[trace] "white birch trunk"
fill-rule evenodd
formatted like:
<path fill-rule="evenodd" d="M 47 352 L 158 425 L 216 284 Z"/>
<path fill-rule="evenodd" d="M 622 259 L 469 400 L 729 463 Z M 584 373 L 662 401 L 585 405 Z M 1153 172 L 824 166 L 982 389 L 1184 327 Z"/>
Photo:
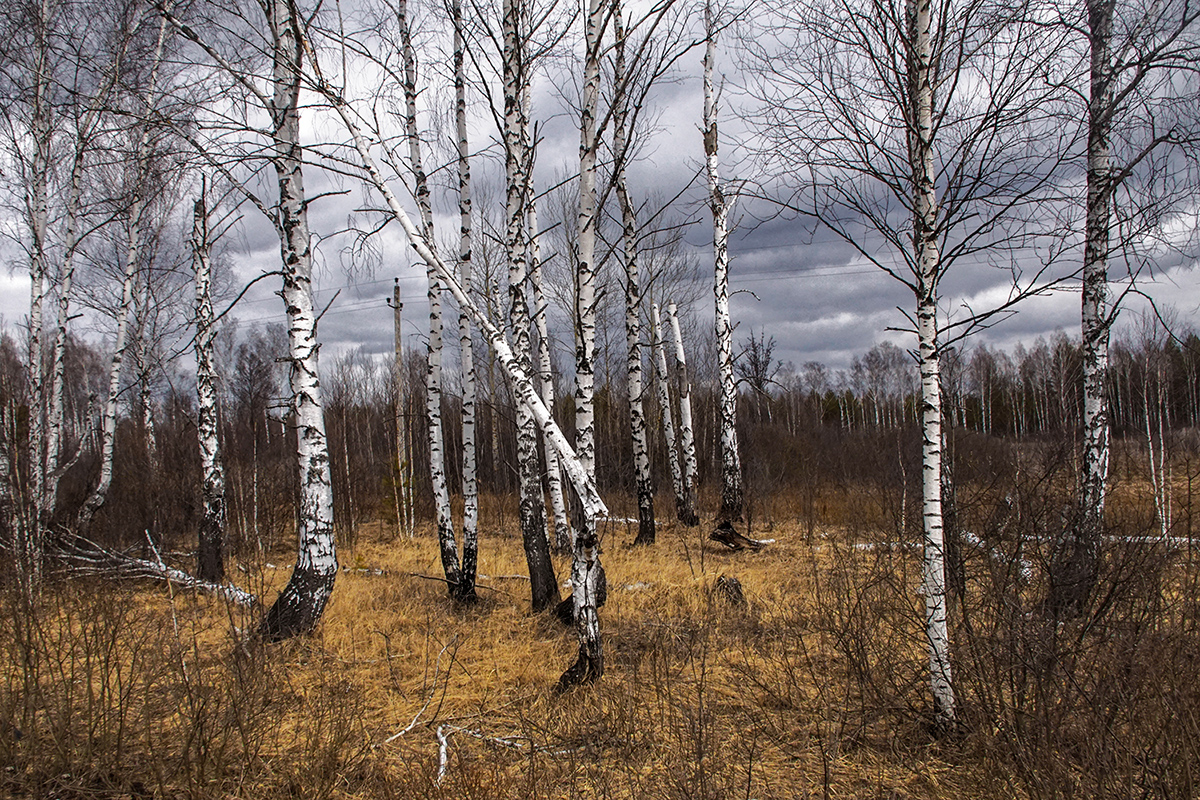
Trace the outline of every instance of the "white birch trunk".
<path fill-rule="evenodd" d="M 143 214 L 146 206 L 140 186 L 144 166 L 139 163 L 134 185 L 135 194 L 129 214 L 122 295 L 116 318 L 117 328 L 113 354 L 110 364 L 108 389 L 100 425 L 100 471 L 98 483 L 81 509 L 79 523 L 80 532 L 86 536 L 96 513 L 105 503 L 112 480 L 116 422 L 120 391 L 120 378 L 128 342 L 129 318 L 133 300 L 134 284 L 139 263 Z"/>
<path fill-rule="evenodd" d="M 531 82 L 525 80 L 522 97 L 525 126 L 525 139 L 529 165 L 526 171 L 525 195 L 528 208 L 528 256 L 529 282 L 534 304 L 533 323 L 537 337 L 538 379 L 542 399 L 552 415 L 555 396 L 547 317 L 548 306 L 543 289 L 538 214 L 535 189 L 533 182 L 533 167 L 536 143 L 532 142 L 529 132 L 531 116 Z M 548 441 L 542 440 L 546 464 L 546 481 L 551 503 L 553 534 L 548 526 L 547 533 L 555 550 L 559 552 L 569 552 L 572 546 L 571 527 L 567 517 L 567 510 L 558 455 Z"/>
<path fill-rule="evenodd" d="M 39 5 L 39 18 L 35 21 L 38 52 L 34 78 L 34 104 L 32 120 L 33 148 L 31 178 L 25 203 L 31 235 L 29 332 L 27 373 L 29 418 L 28 458 L 31 477 L 32 511 L 25 522 L 17 527 L 17 556 L 18 572 L 28 593 L 40 586 L 46 521 L 41 515 L 47 465 L 45 426 L 43 416 L 46 406 L 43 366 L 43 322 L 48 263 L 49 210 L 48 206 L 52 127 L 48 94 L 51 80 L 48 63 L 50 10 L 48 0 L 43 0 Z"/>
<path fill-rule="evenodd" d="M 459 315 L 460 354 L 463 385 L 462 437 L 463 455 L 463 488 L 464 504 L 461 585 L 470 584 L 473 593 L 478 557 L 478 492 L 476 436 L 477 392 L 471 323 L 468 311 L 460 306 Z M 461 0 L 452 0 L 451 7 L 453 30 L 453 60 L 455 91 L 455 117 L 457 140 L 457 161 L 459 184 L 460 241 L 459 247 L 460 279 L 464 287 L 471 286 L 472 232 L 472 201 L 466 107 L 466 83 L 464 65 L 463 22 Z"/>
<path fill-rule="evenodd" d="M 429 316 L 429 335 L 427 353 L 426 407 L 430 457 L 430 472 L 442 565 L 451 594 L 457 597 L 474 597 L 473 585 L 465 595 L 459 594 L 466 590 L 461 581 L 461 572 L 451 510 L 449 492 L 445 470 L 443 431 L 441 413 L 443 336 L 440 283 L 436 270 L 427 264 Z M 397 6 L 397 19 L 401 45 L 404 79 L 405 111 L 404 120 L 414 184 L 414 193 L 421 219 L 423 236 L 432 248 L 435 240 L 429 187 L 423 164 L 416 115 L 416 65 L 407 16 L 407 0 L 400 0 Z"/>
<path fill-rule="evenodd" d="M 577 283 L 576 302 L 576 443 L 580 462 L 591 482 L 595 479 L 594 377 L 596 300 L 595 295 L 596 267 L 595 263 L 596 207 L 597 112 L 599 99 L 602 26 L 606 9 L 605 0 L 589 0 L 585 22 L 585 56 L 581 116 Z M 571 577 L 574 618 L 579 644 L 577 661 L 560 676 L 560 687 L 597 680 L 603 674 L 603 656 L 598 610 L 603 601 L 603 569 L 600 562 L 595 514 L 585 507 L 577 516 Z"/>
<path fill-rule="evenodd" d="M 508 265 L 509 317 L 513 335 L 514 354 L 523 373 L 532 375 L 531 321 L 527 298 L 527 213 L 530 163 L 527 154 L 527 121 L 524 105 L 523 90 L 526 80 L 524 33 L 521 29 L 524 18 L 521 0 L 505 0 L 503 7 L 503 92 L 504 112 L 503 129 L 506 182 L 506 221 L 505 244 Z M 537 612 L 558 605 L 559 593 L 546 536 L 544 502 L 541 485 L 535 420 L 527 406 L 517 407 L 517 455 L 520 486 L 520 526 L 530 576 L 533 611 Z"/>
<path fill-rule="evenodd" d="M 682 471 L 677 446 L 669 390 L 669 374 L 665 351 L 664 339 L 658 304 L 651 304 L 652 345 L 655 367 L 656 384 L 668 461 L 676 503 L 677 517 L 684 522 L 686 504 Z"/>
<path fill-rule="evenodd" d="M 74 258 L 79 239 L 78 220 L 83 177 L 84 149 L 81 142 L 73 160 L 66 209 L 66 241 L 58 288 L 57 326 L 51 362 L 49 399 L 46 414 L 45 437 L 45 467 L 42 491 L 39 497 L 38 520 L 48 521 L 55 511 L 61 474 L 65 384 L 65 353 L 68 334 L 75 262 Z"/>
<path fill-rule="evenodd" d="M 269 0 L 265 8 L 273 42 L 273 95 L 270 111 L 274 121 L 272 161 L 279 187 L 280 242 L 284 276 L 282 294 L 287 313 L 293 419 L 296 427 L 300 498 L 297 560 L 289 582 L 262 622 L 261 631 L 268 639 L 277 640 L 311 630 L 318 623 L 334 587 L 337 571 L 330 463 L 319 374 L 317 328 L 311 283 L 312 259 L 302 167 L 298 105 L 303 54 L 297 35 L 302 22 L 294 16 L 295 8 L 286 0 Z"/>
<path fill-rule="evenodd" d="M 199 529 L 197 555 L 197 574 L 200 579 L 212 583 L 222 583 L 224 579 L 224 534 L 226 523 L 225 479 L 220 446 L 217 407 L 217 380 L 214 355 L 215 321 L 211 289 L 211 242 L 209 237 L 207 209 L 203 195 L 194 202 L 192 240 L 195 292 L 196 335 L 194 348 L 196 361 L 198 411 L 197 416 L 197 431 L 201 469 L 201 494 L 203 511 Z"/>
<path fill-rule="evenodd" d="M 672 332 L 674 347 L 678 400 L 680 417 L 680 448 L 683 472 L 683 482 L 682 505 L 677 505 L 677 514 L 680 521 L 689 526 L 699 525 L 699 520 L 695 509 L 698 480 L 698 470 L 690 394 L 690 381 L 687 370 L 684 345 L 675 302 L 670 302 L 667 306 L 667 314 Z"/>
<path fill-rule="evenodd" d="M 530 283 L 535 307 L 533 316 L 538 339 L 538 376 L 542 399 L 548 409 L 553 410 L 555 394 L 547 319 L 548 305 L 543 289 L 536 203 L 531 196 L 529 221 L 531 242 Z M 568 519 L 558 454 L 548 441 L 544 448 L 547 472 L 547 484 L 553 515 L 553 546 L 557 552 L 569 552 L 573 546 L 571 527 Z"/>
<path fill-rule="evenodd" d="M 117 409 L 119 397 L 120 377 L 128 341 L 128 329 L 136 275 L 139 268 L 143 219 L 148 201 L 144 184 L 151 170 L 150 155 L 152 140 L 150 123 L 143 121 L 138 129 L 132 174 L 127 174 L 128 190 L 132 192 L 127 221 L 127 239 L 121 304 L 117 313 L 117 329 L 113 355 L 110 365 L 109 386 L 100 426 L 100 475 L 97 485 L 82 507 L 79 519 L 80 530 L 86 535 L 96 512 L 104 505 L 112 481 Z M 149 83 L 151 94 L 145 101 L 146 110 L 152 111 L 157 108 L 157 80 L 163 54 L 168 22 L 164 18 L 160 23 Z M 72 180 L 80 179 L 77 172 Z"/>
<path fill-rule="evenodd" d="M 729 204 L 720 185 L 718 151 L 717 105 L 713 76 L 716 53 L 716 33 L 711 1 L 705 4 L 706 49 L 703 62 L 704 114 L 704 144 L 710 207 L 713 217 L 715 325 L 720 379 L 719 419 L 722 490 L 718 521 L 738 520 L 742 518 L 743 495 L 740 459 L 736 432 L 737 386 L 733 370 L 733 330 L 729 306 L 728 271 L 728 234 L 727 227 Z"/>
<path fill-rule="evenodd" d="M 653 496 L 643 398 L 640 313 L 641 299 L 637 245 L 636 213 L 627 188 L 625 170 L 629 156 L 628 110 L 625 56 L 625 32 L 621 18 L 622 12 L 618 4 L 614 17 L 616 48 L 614 80 L 620 94 L 614 119 L 613 147 L 616 161 L 616 191 L 622 215 L 623 260 L 625 269 L 625 324 L 627 351 L 627 382 L 634 467 L 634 481 L 638 507 L 639 528 L 634 544 L 654 544 L 656 536 Z"/>
<path fill-rule="evenodd" d="M 954 724 L 956 711 L 952 680 L 947 612 L 942 497 L 942 428 L 939 348 L 937 322 L 937 288 L 940 272 L 936 228 L 938 211 L 934 178 L 931 64 L 931 0 L 909 0 L 906 10 L 912 52 L 909 58 L 909 91 L 915 126 L 909 135 L 914 197 L 914 242 L 917 265 L 917 315 L 919 362 L 922 387 L 922 510 L 924 533 L 924 565 L 921 591 L 925 602 L 925 621 L 931 685 L 937 722 L 944 727 Z"/>
<path fill-rule="evenodd" d="M 1080 499 L 1081 518 L 1076 530 L 1069 531 L 1066 572 L 1058 577 L 1055 589 L 1058 605 L 1078 608 L 1090 593 L 1097 577 L 1105 514 L 1106 485 L 1109 468 L 1109 414 L 1107 388 L 1110 325 L 1107 271 L 1113 172 L 1110 140 L 1113 109 L 1113 79 L 1110 49 L 1114 4 L 1112 0 L 1088 0 L 1087 7 L 1091 50 L 1086 177 L 1087 187 L 1081 314 L 1083 390 L 1083 444 Z"/>

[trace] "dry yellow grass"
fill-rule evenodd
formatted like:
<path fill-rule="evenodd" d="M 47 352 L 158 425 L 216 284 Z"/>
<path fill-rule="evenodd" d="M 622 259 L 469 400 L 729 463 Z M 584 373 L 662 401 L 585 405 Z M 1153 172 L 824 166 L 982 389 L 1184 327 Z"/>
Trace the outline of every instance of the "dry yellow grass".
<path fill-rule="evenodd" d="M 720 798 L 1013 796 L 1010 788 L 991 784 L 985 759 L 971 759 L 969 745 L 940 743 L 922 727 L 923 663 L 915 597 L 849 580 L 881 556 L 834 545 L 837 536 L 806 541 L 798 524 L 754 532 L 777 540 L 761 552 L 729 553 L 706 539 L 708 530 L 662 524 L 655 547 L 632 549 L 633 530 L 610 524 L 603 539 L 610 598 L 602 613 L 607 669 L 601 682 L 558 696 L 553 686 L 575 654 L 574 634 L 546 615 L 530 616 L 524 559 L 517 532 L 484 524 L 480 551 L 480 604 L 456 607 L 436 579 L 441 570 L 431 529 L 406 541 L 377 523 L 358 531 L 356 548 L 340 553 L 344 567 L 322 624 L 313 635 L 264 649 L 238 640 L 255 619 L 213 600 L 164 592 L 160 587 L 108 588 L 137 610 L 119 634 L 136 640 L 139 624 L 154 629 L 147 648 L 161 657 L 139 661 L 126 650 L 127 672 L 152 671 L 124 702 L 135 729 L 124 758 L 83 754 L 73 738 L 62 763 L 83 764 L 100 776 L 63 778 L 14 745 L 23 785 L 52 786 L 61 796 L 144 787 L 166 796 L 217 797 L 334 796 Z M 287 578 L 291 563 L 279 554 L 259 571 L 234 573 L 269 602 Z M 874 603 L 897 603 L 893 624 L 866 631 L 846 611 Z M 732 607 L 711 590 L 721 574 L 740 579 L 749 607 Z M 852 672 L 865 666 L 884 683 L 864 692 Z M 439 785 L 439 730 L 447 742 L 445 776 Z M 9 670 L 7 701 L 20 694 L 15 671 Z M 565 581 L 570 565 L 557 558 L 557 575 Z M 865 645 L 857 667 L 845 654 Z M 85 626 L 73 621 L 66 627 L 77 637 Z"/>
<path fill-rule="evenodd" d="M 774 526 L 776 542 L 761 552 L 731 553 L 706 540 L 707 531 L 664 525 L 653 548 L 630 548 L 633 532 L 616 523 L 605 532 L 604 557 L 610 590 L 603 616 L 607 670 L 601 682 L 560 696 L 552 688 L 574 655 L 573 633 L 545 615 L 530 616 L 520 538 L 485 527 L 480 556 L 480 604 L 457 608 L 436 579 L 440 569 L 432 531 L 423 529 L 413 541 L 395 538 L 379 524 L 360 530 L 356 549 L 342 554 L 344 567 L 321 628 L 313 637 L 283 645 L 273 655 L 306 702 L 292 707 L 281 741 L 304 745 L 305 708 L 319 692 L 353 719 L 354 756 L 330 788 L 345 796 L 376 796 L 386 785 L 438 796 L 585 797 L 943 797 L 976 783 L 970 768 L 949 763 L 913 715 L 876 713 L 868 726 L 849 708 L 870 700 L 845 697 L 845 670 L 818 619 L 814 598 L 839 588 L 822 585 L 823 546 L 804 541 L 798 526 Z M 919 681 L 922 658 L 915 629 L 878 632 Z M 711 591 L 719 575 L 738 577 L 749 601 L 748 609 L 731 608 Z M 439 729 L 448 739 L 446 777 L 438 787 Z M 283 564 L 266 572 L 266 597 L 287 578 Z M 195 621 L 207 631 L 216 608 Z M 556 572 L 564 581 L 570 564 L 559 558 Z M 228 638 L 217 638 L 211 648 L 228 647 Z"/>

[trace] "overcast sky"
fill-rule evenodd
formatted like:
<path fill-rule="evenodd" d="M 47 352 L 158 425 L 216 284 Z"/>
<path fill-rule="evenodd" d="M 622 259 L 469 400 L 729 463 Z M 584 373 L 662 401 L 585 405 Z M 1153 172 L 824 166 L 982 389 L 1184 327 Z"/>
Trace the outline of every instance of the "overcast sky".
<path fill-rule="evenodd" d="M 739 340 L 761 331 L 777 339 L 776 356 L 798 366 L 813 359 L 838 370 L 885 338 L 907 348 L 911 338 L 887 329 L 907 325 L 897 307 L 912 308 L 911 292 L 840 242 L 799 222 L 780 218 L 758 221 L 767 208 L 743 200 L 735 210 L 731 254 L 732 310 Z M 315 283 L 319 308 L 333 301 L 319 325 L 324 359 L 360 346 L 373 355 L 392 352 L 392 311 L 387 305 L 395 276 L 400 278 L 409 341 L 416 344 L 427 319 L 424 273 L 393 223 L 378 239 L 379 261 L 372 271 L 349 269 L 348 238 L 335 235 L 364 201 L 359 188 L 309 170 L 306 174 L 310 194 L 336 187 L 351 190 L 349 195 L 321 199 L 310 207 L 310 226 L 321 239 Z M 701 113 L 700 50 L 696 49 L 680 61 L 680 80 L 653 95 L 654 133 L 628 177 L 635 200 L 675 194 L 688 185 L 701 167 L 702 143 L 698 125 Z M 561 85 L 543 75 L 537 85 L 534 116 L 543 123 L 537 177 L 542 188 L 578 167 L 578 132 L 570 115 L 563 112 Z M 1060 331 L 1077 334 L 1080 302 L 1074 286 L 1023 304 L 1019 314 L 978 335 L 975 341 L 1006 348 Z M 1194 325 L 1200 317 L 1200 295 L 1193 261 L 1169 261 L 1140 286 L 1175 311 L 1181 323 Z M 948 276 L 943 293 L 945 311 L 954 313 L 964 301 L 981 308 L 1006 296 L 1010 274 L 984 265 L 961 265 Z M 249 211 L 241 228 L 225 243 L 242 281 L 278 264 L 280 250 L 272 228 Z M 703 179 L 684 192 L 676 216 L 692 221 L 685 238 L 704 273 L 711 266 L 711 219 L 704 201 Z M 0 312 L 9 327 L 23 323 L 28 311 L 29 282 L 18 256 L 7 248 L 10 269 L 0 275 Z M 721 117 L 725 179 L 739 178 L 734 142 L 753 146 L 735 91 L 727 92 Z M 284 321 L 275 279 L 268 279 L 250 291 L 234 313 L 245 326 Z M 712 325 L 711 277 L 702 276 L 706 288 L 692 310 L 706 328 Z M 472 146 L 481 147 L 496 135 L 477 101 Z M 439 212 L 440 236 L 457 231 L 457 220 Z M 737 82 L 731 59 L 722 62 L 731 86 Z M 450 212 L 455 198 L 445 195 L 438 206 Z M 1126 323 L 1145 304 L 1131 301 Z M 499 192 L 492 191 L 492 203 L 503 202 Z M 490 169 L 482 164 L 475 167 L 478 176 Z"/>

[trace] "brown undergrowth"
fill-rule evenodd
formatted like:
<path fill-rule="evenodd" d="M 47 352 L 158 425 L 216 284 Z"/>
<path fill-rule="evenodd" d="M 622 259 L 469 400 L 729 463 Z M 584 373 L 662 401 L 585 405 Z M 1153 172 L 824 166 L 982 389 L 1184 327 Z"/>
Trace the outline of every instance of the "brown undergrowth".
<path fill-rule="evenodd" d="M 929 730 L 915 538 L 906 533 L 869 537 L 852 527 L 830 530 L 785 520 L 782 506 L 753 533 L 777 540 L 761 552 L 728 553 L 706 540 L 708 530 L 661 525 L 656 546 L 631 548 L 634 529 L 610 523 L 603 538 L 610 597 L 603 613 L 607 669 L 600 683 L 557 696 L 552 688 L 574 653 L 573 633 L 546 616 L 529 615 L 523 556 L 515 527 L 490 520 L 482 528 L 479 604 L 457 607 L 445 594 L 432 530 L 407 541 L 377 522 L 359 529 L 321 627 L 311 636 L 266 647 L 245 637 L 255 618 L 216 601 L 150 585 L 56 582 L 31 606 L 9 594 L 4 598 L 0 690 L 0 787 L 14 796 L 215 798 L 352 797 L 688 798 L 1120 796 L 1127 789 L 1158 797 L 1185 790 L 1198 760 L 1192 743 L 1166 747 L 1161 736 L 1196 737 L 1196 692 L 1178 671 L 1195 639 L 1189 616 L 1119 597 L 1093 613 L 1111 623 L 1116 642 L 1089 634 L 1085 622 L 1060 622 L 1052 635 L 1032 622 L 1038 588 L 982 571 L 994 556 L 973 556 L 958 634 L 963 728 L 947 736 Z M 288 577 L 286 555 L 234 571 L 243 584 L 269 600 Z M 722 574 L 739 579 L 748 603 L 732 604 L 713 587 Z M 1150 597 L 1145 578 L 1123 577 L 1137 598 Z M 1149 703 L 1136 714 L 1118 709 L 1122 701 Z M 1111 743 L 1104 752 L 1083 752 L 1099 738 Z M 1172 728 L 1154 719 L 1163 713 L 1178 715 Z M 1134 744 L 1157 726 L 1161 740 Z M 1047 636 L 1072 646 L 1045 650 Z M 1091 717 L 1077 706 L 1101 702 Z M 1177 598 L 1190 588 L 1173 578 Z"/>

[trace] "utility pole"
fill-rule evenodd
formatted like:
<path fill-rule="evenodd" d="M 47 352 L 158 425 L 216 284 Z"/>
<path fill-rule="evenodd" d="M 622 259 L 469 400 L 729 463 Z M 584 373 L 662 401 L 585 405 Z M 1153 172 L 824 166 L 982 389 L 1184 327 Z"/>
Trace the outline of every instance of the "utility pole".
<path fill-rule="evenodd" d="M 395 391 L 395 414 L 397 469 L 394 492 L 398 530 L 409 539 L 414 535 L 415 517 L 414 513 L 411 458 L 409 450 L 408 419 L 405 389 L 402 335 L 402 303 L 400 299 L 399 279 L 395 278 L 392 300 L 388 304 L 393 309 L 394 321 L 394 352 L 393 379 Z"/>

